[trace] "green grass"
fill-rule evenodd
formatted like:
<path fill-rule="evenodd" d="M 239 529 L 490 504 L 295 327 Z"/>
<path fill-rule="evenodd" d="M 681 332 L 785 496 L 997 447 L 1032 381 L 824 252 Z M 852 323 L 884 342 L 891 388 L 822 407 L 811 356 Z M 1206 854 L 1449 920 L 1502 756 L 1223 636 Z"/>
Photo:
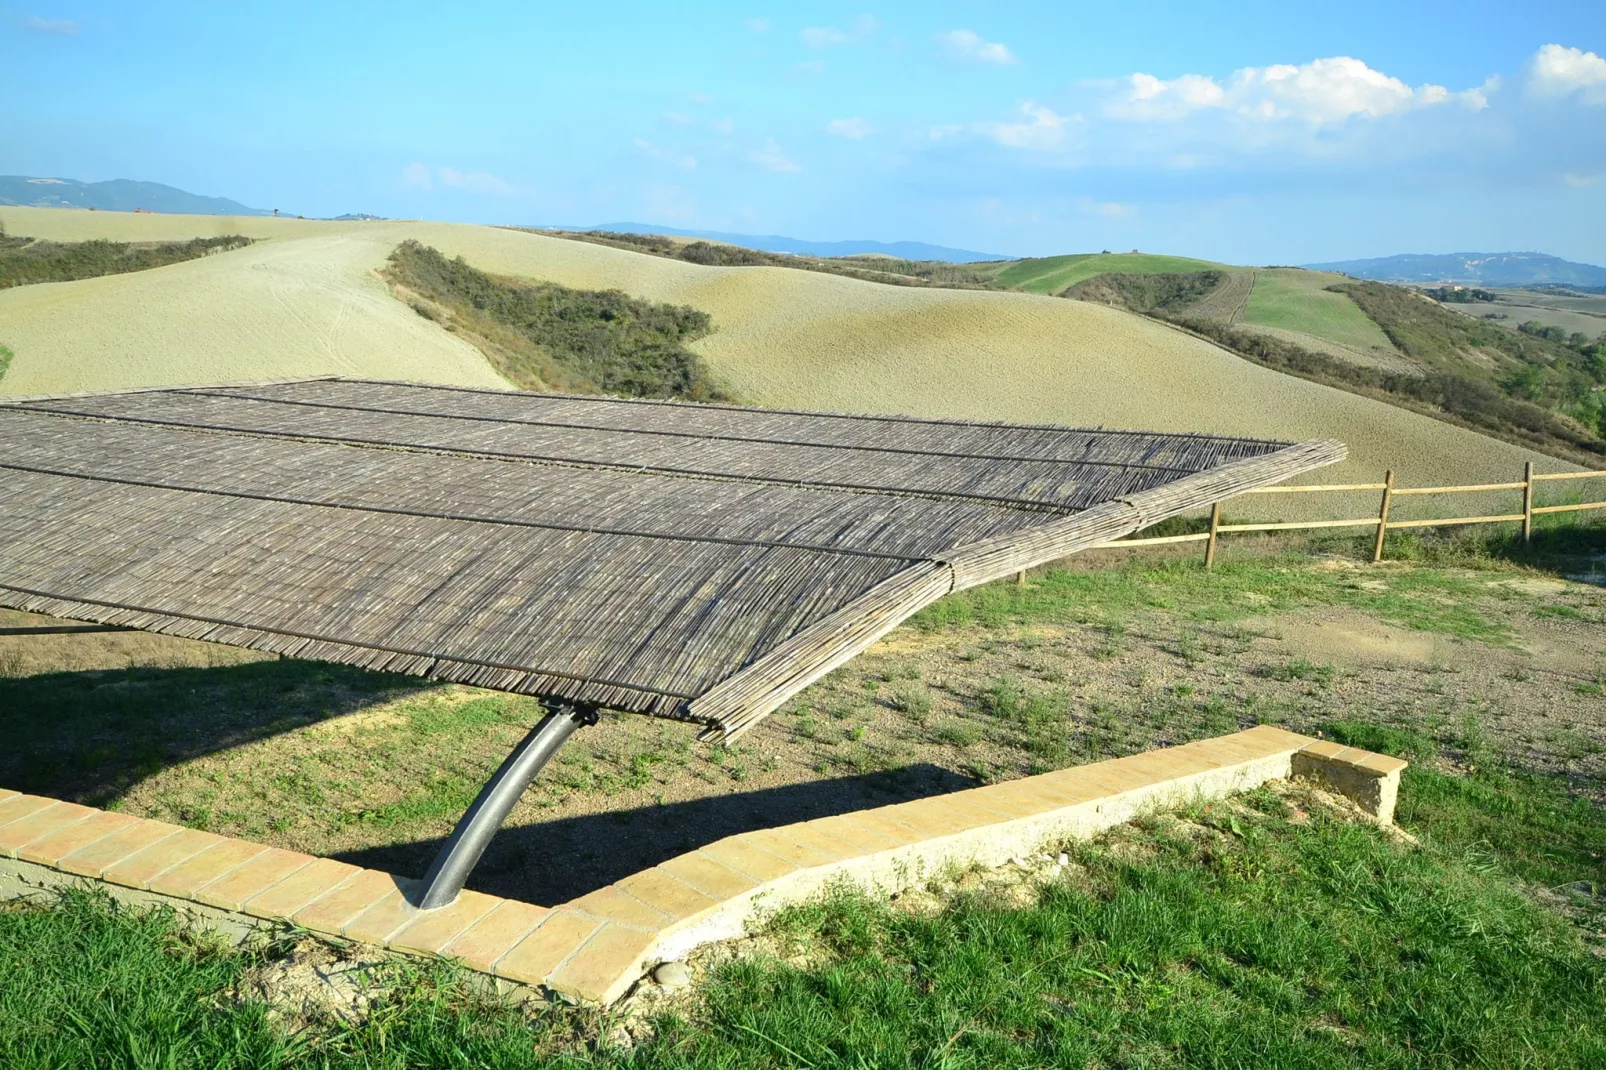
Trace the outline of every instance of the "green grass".
<path fill-rule="evenodd" d="M 1510 626 L 1479 612 L 1475 601 L 1488 593 L 1487 580 L 1475 574 L 1432 569 L 1397 568 L 1368 575 L 1365 586 L 1352 571 L 1315 569 L 1305 559 L 1275 557 L 1222 565 L 1208 572 L 1192 561 L 1134 565 L 1109 572 L 1051 571 L 1024 587 L 1004 583 L 978 587 L 951 595 L 914 616 L 912 624 L 925 630 L 972 623 L 992 627 L 1035 620 L 1114 624 L 1155 609 L 1170 610 L 1185 619 L 1222 622 L 1305 606 L 1336 605 L 1352 607 L 1408 628 L 1498 644 L 1510 642 Z"/>
<path fill-rule="evenodd" d="M 1412 768 L 1402 790 L 1401 819 L 1423 839 L 1420 849 L 1397 844 L 1372 827 L 1339 822 L 1309 802 L 1301 824 L 1289 801 L 1265 791 L 1185 812 L 1189 825 L 1150 819 L 1099 842 L 1070 846 L 1075 865 L 1028 907 L 1006 907 L 979 891 L 930 916 L 844 891 L 782 913 L 769 926 L 769 945 L 803 965 L 760 954 L 718 966 L 691 1013 L 657 1020 L 657 1037 L 631 1052 L 588 1041 L 607 1027 L 593 1012 L 556 1008 L 532 1018 L 476 996 L 449 966 L 396 964 L 382 972 L 383 990 L 366 1025 L 319 1022 L 293 1039 L 269 1024 L 260 1004 L 227 996 L 245 969 L 275 957 L 273 946 L 231 953 L 185 935 L 170 913 L 141 913 L 80 892 L 56 904 L 0 913 L 0 1063 L 17 1070 L 51 1067 L 479 1067 L 598 1066 L 639 1068 L 1171 1066 L 1592 1067 L 1606 1064 L 1606 968 L 1570 922 L 1536 904 L 1519 885 L 1602 881 L 1606 814 L 1570 799 L 1561 783 L 1490 770 L 1459 778 Z M 1410 734 L 1356 723 L 1334 726 L 1337 739 L 1411 751 L 1427 744 Z"/>
<path fill-rule="evenodd" d="M 1420 732 L 1350 720 L 1329 723 L 1324 733 L 1340 743 L 1406 758 L 1414 762 L 1405 775 L 1397 816 L 1400 824 L 1452 850 L 1478 853 L 1522 881 L 1552 887 L 1579 881 L 1591 882 L 1606 890 L 1606 810 L 1574 794 L 1564 779 L 1531 774 L 1509 766 L 1490 752 L 1474 732 L 1462 737 L 1459 758 L 1472 768 L 1469 776 L 1450 775 L 1432 767 L 1441 748 Z"/>
<path fill-rule="evenodd" d="M 0 380 L 3 380 L 6 373 L 14 357 L 13 351 L 3 345 L 0 345 Z"/>
<path fill-rule="evenodd" d="M 1192 273 L 1226 267 L 1214 262 L 1171 256 L 1128 253 L 1106 254 L 1074 254 L 1018 261 L 1001 271 L 995 278 L 996 285 L 1038 293 L 1056 293 L 1078 282 L 1106 273 L 1139 274 Z"/>
<path fill-rule="evenodd" d="M 222 996 L 240 975 L 248 961 L 213 942 L 191 938 L 171 911 L 141 912 L 115 908 L 107 899 L 77 891 L 62 898 L 54 909 L 8 910 L 0 914 L 0 1061 L 12 1070 L 81 1067 L 257 1068 L 279 1064 L 286 1044 L 270 1030 L 261 1004 L 231 1005 Z"/>
<path fill-rule="evenodd" d="M 1269 269 L 1256 272 L 1254 286 L 1244 311 L 1243 323 L 1300 332 L 1342 345 L 1365 350 L 1373 348 L 1393 349 L 1388 336 L 1345 294 L 1328 291 L 1325 287 L 1344 280 L 1340 276 L 1294 269 Z"/>

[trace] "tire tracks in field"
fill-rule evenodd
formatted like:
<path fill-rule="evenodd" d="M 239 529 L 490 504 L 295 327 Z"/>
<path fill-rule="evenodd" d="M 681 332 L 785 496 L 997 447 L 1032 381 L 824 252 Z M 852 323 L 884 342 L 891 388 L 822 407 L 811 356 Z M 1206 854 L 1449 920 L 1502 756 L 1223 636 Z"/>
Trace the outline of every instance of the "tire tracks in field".
<path fill-rule="evenodd" d="M 1243 298 L 1229 316 L 1228 321 L 1229 326 L 1239 322 L 1253 293 L 1254 288 L 1258 279 L 1258 272 L 1251 270 L 1249 274 L 1249 284 L 1245 289 Z"/>

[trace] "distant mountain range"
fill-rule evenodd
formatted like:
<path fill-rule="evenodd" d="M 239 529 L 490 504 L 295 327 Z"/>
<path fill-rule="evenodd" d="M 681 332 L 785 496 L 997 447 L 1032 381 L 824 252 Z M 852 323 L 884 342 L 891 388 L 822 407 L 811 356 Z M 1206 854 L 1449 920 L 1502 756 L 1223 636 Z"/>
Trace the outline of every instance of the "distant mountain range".
<path fill-rule="evenodd" d="M 1404 254 L 1380 258 L 1305 265 L 1309 269 L 1343 273 L 1362 279 L 1393 282 L 1438 282 L 1500 286 L 1522 286 L 1552 284 L 1594 287 L 1606 285 L 1606 268 L 1575 262 L 1536 252 L 1504 252 L 1495 253 Z"/>
<path fill-rule="evenodd" d="M 142 210 L 159 213 L 264 216 L 272 212 L 246 206 L 230 199 L 200 196 L 164 184 L 122 179 L 91 183 L 86 183 L 68 179 L 19 176 L 0 176 L 0 204 L 35 207 L 68 207 L 114 211 Z"/>
<path fill-rule="evenodd" d="M 778 235 L 752 235 L 717 231 L 687 230 L 634 222 L 620 222 L 591 226 L 543 227 L 538 229 L 553 229 L 663 235 L 706 239 L 769 252 L 822 257 L 836 257 L 858 255 L 881 255 L 910 260 L 933 260 L 958 263 L 1017 259 L 1009 256 L 940 246 L 919 242 L 883 242 L 860 240 L 826 242 L 802 240 Z"/>

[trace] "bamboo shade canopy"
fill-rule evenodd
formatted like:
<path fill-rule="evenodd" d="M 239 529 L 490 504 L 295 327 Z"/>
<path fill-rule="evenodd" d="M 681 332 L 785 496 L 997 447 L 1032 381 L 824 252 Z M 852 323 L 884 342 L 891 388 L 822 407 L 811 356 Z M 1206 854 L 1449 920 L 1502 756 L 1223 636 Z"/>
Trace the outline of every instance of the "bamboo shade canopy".
<path fill-rule="evenodd" d="M 335 379 L 0 400 L 0 606 L 699 722 L 728 736 L 739 732 L 936 598 L 1126 534 L 1162 519 L 1344 458 L 1342 444 L 753 409 L 733 406 L 510 392 Z"/>

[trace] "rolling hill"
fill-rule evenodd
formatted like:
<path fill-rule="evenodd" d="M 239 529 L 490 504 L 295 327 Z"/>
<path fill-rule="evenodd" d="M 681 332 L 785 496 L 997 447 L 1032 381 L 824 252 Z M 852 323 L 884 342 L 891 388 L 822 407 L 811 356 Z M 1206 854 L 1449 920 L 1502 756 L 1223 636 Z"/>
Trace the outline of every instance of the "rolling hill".
<path fill-rule="evenodd" d="M 340 223 L 254 217 L 125 215 L 0 207 L 8 231 L 63 241 L 100 237 L 154 242 L 233 232 L 260 240 L 247 247 L 145 272 L 0 291 L 0 342 L 16 352 L 0 392 L 22 394 L 329 373 L 505 387 L 478 350 L 397 300 L 377 274 L 397 245 L 410 237 L 486 271 L 589 289 L 618 289 L 639 298 L 701 309 L 713 317 L 713 333 L 690 344 L 732 395 L 764 405 L 1260 435 L 1296 439 L 1335 436 L 1351 445 L 1351 459 L 1330 474 L 1367 481 L 1393 466 L 1404 484 L 1509 479 L 1528 458 L 1557 469 L 1554 459 L 1367 398 L 1256 366 L 1202 339 L 1119 309 L 1027 293 L 891 286 L 777 267 L 713 267 L 507 229 L 436 223 Z"/>
<path fill-rule="evenodd" d="M 1145 272 L 1103 273 L 1071 285 L 1060 296 L 1124 308 L 1206 337 L 1259 364 L 1595 466 L 1606 458 L 1606 342 L 1594 343 L 1585 334 L 1547 333 L 1527 323 L 1518 331 L 1463 313 L 1459 304 L 1442 304 L 1427 292 L 1301 268 L 1164 270 L 1168 258 L 1154 257 Z"/>
<path fill-rule="evenodd" d="M 19 176 L 0 176 L 0 205 L 43 207 L 68 207 L 106 211 L 260 216 L 271 215 L 269 211 L 250 208 L 231 199 L 201 196 L 159 183 L 127 180 L 114 180 L 91 183 L 59 178 Z"/>
<path fill-rule="evenodd" d="M 1057 294 L 1077 283 L 1107 273 L 1140 274 L 1178 273 L 1225 269 L 1226 265 L 1190 258 L 1135 253 L 1074 254 L 1012 261 L 993 277 L 998 285 L 1037 294 Z"/>
<path fill-rule="evenodd" d="M 1606 267 L 1568 261 L 1554 256 L 1534 252 L 1470 253 L 1443 254 L 1401 254 L 1387 257 L 1307 265 L 1311 270 L 1336 272 L 1367 280 L 1395 282 L 1440 282 L 1500 286 L 1521 286 L 1556 284 L 1595 287 L 1606 285 Z"/>
<path fill-rule="evenodd" d="M 692 238 L 715 241 L 768 252 L 818 257 L 839 257 L 873 255 L 912 260 L 931 260 L 955 263 L 1010 261 L 1011 257 L 912 241 L 883 242 L 867 240 L 813 241 L 776 235 L 753 235 L 716 231 L 679 229 L 651 224 L 621 222 L 584 227 L 541 226 L 530 229 L 544 230 L 622 233 Z"/>

